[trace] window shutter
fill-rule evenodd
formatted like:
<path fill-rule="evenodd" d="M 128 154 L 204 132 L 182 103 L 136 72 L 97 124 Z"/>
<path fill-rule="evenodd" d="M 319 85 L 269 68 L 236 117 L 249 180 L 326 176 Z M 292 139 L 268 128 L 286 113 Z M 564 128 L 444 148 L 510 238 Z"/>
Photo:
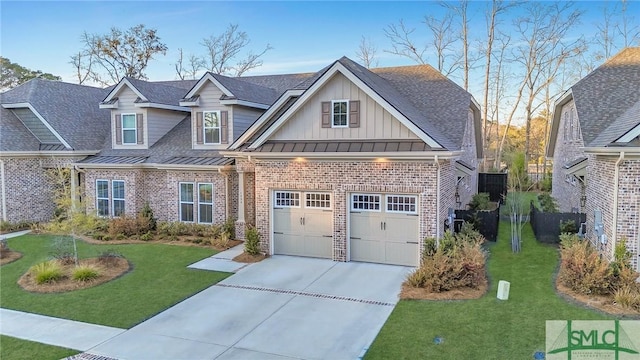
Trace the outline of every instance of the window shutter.
<path fill-rule="evenodd" d="M 220 140 L 221 144 L 227 144 L 228 142 L 228 111 L 221 111 L 220 114 L 221 119 L 220 124 Z"/>
<path fill-rule="evenodd" d="M 331 128 L 331 102 L 322 102 L 321 105 L 321 127 L 324 128 Z"/>
<path fill-rule="evenodd" d="M 122 122 L 121 115 L 117 114 L 115 116 L 115 129 L 116 135 L 115 139 L 117 145 L 122 145 Z"/>
<path fill-rule="evenodd" d="M 137 136 L 137 144 L 144 144 L 144 134 L 143 129 L 144 131 L 143 120 L 143 114 L 136 114 L 136 118 Z"/>
<path fill-rule="evenodd" d="M 359 99 L 354 101 L 350 101 L 349 106 L 349 127 L 352 128 L 356 128 L 360 127 L 359 108 L 360 103 Z"/>
<path fill-rule="evenodd" d="M 203 144 L 203 112 L 197 112 L 196 115 L 196 143 L 199 144 Z"/>

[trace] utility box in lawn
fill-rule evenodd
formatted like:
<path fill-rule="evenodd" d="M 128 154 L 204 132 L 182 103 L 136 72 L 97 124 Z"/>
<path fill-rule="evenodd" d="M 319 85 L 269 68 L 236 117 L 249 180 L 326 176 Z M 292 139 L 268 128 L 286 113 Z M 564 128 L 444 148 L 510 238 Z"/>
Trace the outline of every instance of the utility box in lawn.
<path fill-rule="evenodd" d="M 498 285 L 497 298 L 500 300 L 508 300 L 509 295 L 510 283 L 506 281 L 500 280 Z"/>

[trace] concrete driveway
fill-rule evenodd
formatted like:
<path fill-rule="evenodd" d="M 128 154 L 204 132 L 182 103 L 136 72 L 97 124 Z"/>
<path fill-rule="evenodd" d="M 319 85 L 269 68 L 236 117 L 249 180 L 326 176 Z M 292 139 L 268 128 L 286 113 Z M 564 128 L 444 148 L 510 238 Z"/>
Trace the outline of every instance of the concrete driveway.
<path fill-rule="evenodd" d="M 247 268 L 127 331 L 88 351 L 92 354 L 125 359 L 358 359 L 370 345 L 396 304 L 401 284 L 410 268 L 397 266 L 362 263 L 341 263 L 328 260 L 282 256 L 275 256 Z"/>

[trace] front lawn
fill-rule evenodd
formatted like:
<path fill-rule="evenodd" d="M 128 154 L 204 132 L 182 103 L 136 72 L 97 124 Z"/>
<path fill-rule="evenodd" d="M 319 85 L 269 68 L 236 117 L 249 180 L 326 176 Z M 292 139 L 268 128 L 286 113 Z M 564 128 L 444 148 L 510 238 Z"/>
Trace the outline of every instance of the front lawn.
<path fill-rule="evenodd" d="M 109 249 L 119 252 L 132 264 L 132 270 L 116 280 L 91 288 L 62 293 L 47 294 L 31 293 L 24 290 L 17 284 L 17 280 L 33 265 L 48 259 L 53 236 L 43 235 L 26 235 L 8 240 L 9 248 L 22 253 L 23 257 L 15 262 L 2 266 L 0 273 L 0 307 L 120 328 L 129 328 L 194 294 L 220 281 L 231 274 L 227 273 L 189 269 L 185 266 L 214 254 L 214 250 L 197 247 L 156 244 L 102 245 L 91 245 L 78 240 L 78 250 L 80 258 L 95 257 L 99 253 Z"/>
<path fill-rule="evenodd" d="M 600 313 L 571 304 L 559 297 L 554 291 L 552 277 L 560 258 L 556 247 L 539 243 L 535 240 L 530 226 L 526 225 L 523 231 L 522 253 L 516 254 L 511 253 L 509 237 L 509 223 L 504 221 L 500 225 L 498 241 L 489 245 L 488 267 L 491 284 L 489 292 L 481 299 L 458 301 L 427 301 L 403 300 L 399 302 L 366 355 L 367 359 L 532 359 L 535 352 L 545 350 L 545 320 L 598 320 L 610 318 Z M 497 284 L 500 279 L 511 282 L 509 300 L 501 301 L 496 299 Z M 436 337 L 443 338 L 439 345 L 433 341 Z"/>
<path fill-rule="evenodd" d="M 77 354 L 79 351 L 53 346 L 29 341 L 6 336 L 0 335 L 0 359 L 23 360 L 30 360 L 34 359 L 43 360 L 56 360 L 68 357 Z"/>

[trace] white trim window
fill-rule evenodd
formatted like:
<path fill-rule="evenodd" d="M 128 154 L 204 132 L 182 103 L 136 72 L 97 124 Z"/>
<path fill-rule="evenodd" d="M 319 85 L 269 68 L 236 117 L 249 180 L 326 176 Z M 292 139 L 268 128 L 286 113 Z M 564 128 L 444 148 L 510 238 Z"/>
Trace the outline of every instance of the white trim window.
<path fill-rule="evenodd" d="M 305 193 L 305 208 L 326 209 L 332 209 L 331 202 L 331 193 Z"/>
<path fill-rule="evenodd" d="M 274 194 L 275 199 L 274 204 L 275 202 L 275 207 L 290 208 L 300 208 L 301 204 L 300 203 L 300 192 L 284 191 L 275 191 Z"/>
<path fill-rule="evenodd" d="M 204 144 L 221 144 L 221 122 L 220 111 L 208 111 L 203 113 L 203 136 Z"/>
<path fill-rule="evenodd" d="M 185 222 L 194 222 L 194 183 L 188 182 L 179 182 L 179 215 L 180 221 Z"/>
<path fill-rule="evenodd" d="M 351 209 L 355 211 L 366 211 L 381 212 L 381 195 L 377 194 L 351 194 Z"/>
<path fill-rule="evenodd" d="M 97 216 L 106 217 L 110 215 L 109 198 L 109 181 L 105 180 L 98 179 L 96 182 L 96 212 Z"/>
<path fill-rule="evenodd" d="M 349 117 L 349 100 L 332 100 L 331 117 L 332 122 L 331 124 L 333 128 L 337 128 L 348 127 L 349 121 L 348 117 Z"/>
<path fill-rule="evenodd" d="M 386 195 L 386 212 L 395 213 L 417 214 L 417 196 L 407 195 Z"/>
<path fill-rule="evenodd" d="M 136 116 L 135 112 L 130 114 L 121 114 L 122 144 L 133 145 L 137 144 L 137 125 Z"/>
<path fill-rule="evenodd" d="M 113 216 L 120 217 L 125 215 L 125 180 L 112 180 L 112 202 Z"/>
<path fill-rule="evenodd" d="M 213 223 L 213 183 L 198 183 L 198 223 L 204 223 L 209 224 Z"/>

